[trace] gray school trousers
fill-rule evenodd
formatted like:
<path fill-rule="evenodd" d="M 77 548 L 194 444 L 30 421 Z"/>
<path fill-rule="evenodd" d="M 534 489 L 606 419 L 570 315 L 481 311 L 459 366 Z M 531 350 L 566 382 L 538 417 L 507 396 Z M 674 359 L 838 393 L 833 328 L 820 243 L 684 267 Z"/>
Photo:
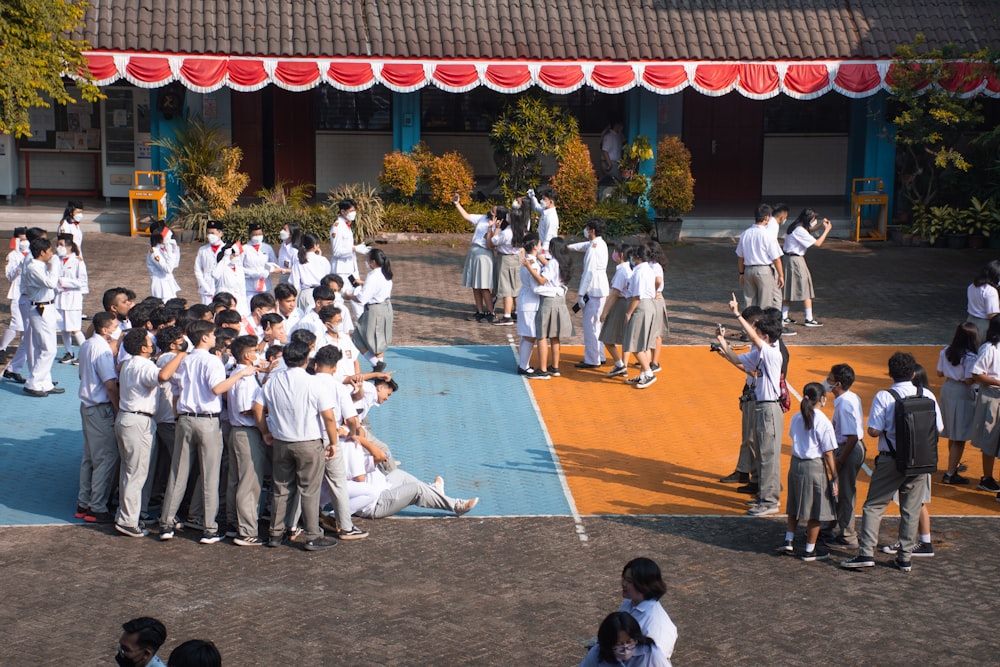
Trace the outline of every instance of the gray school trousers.
<path fill-rule="evenodd" d="M 81 459 L 78 504 L 89 507 L 92 512 L 108 512 L 107 505 L 115 477 L 118 471 L 119 455 L 117 440 L 115 432 L 115 416 L 111 403 L 103 403 L 89 408 L 81 404 L 80 410 L 84 442 L 84 451 Z"/>
<path fill-rule="evenodd" d="M 858 473 L 865 458 L 865 449 L 863 443 L 859 440 L 838 474 L 837 521 L 837 529 L 836 534 L 850 541 L 858 540 L 855 523 L 856 487 Z M 844 445 L 840 445 L 834 453 L 835 457 L 839 458 Z"/>
<path fill-rule="evenodd" d="M 755 418 L 754 439 L 758 456 L 759 484 L 758 498 L 763 506 L 778 507 L 781 488 L 780 453 L 783 428 L 783 414 L 777 401 L 756 401 L 754 411 Z"/>
<path fill-rule="evenodd" d="M 228 440 L 230 480 L 235 470 L 235 509 L 239 534 L 244 537 L 257 536 L 260 498 L 265 462 L 269 454 L 258 428 L 235 425 L 231 427 Z"/>
<path fill-rule="evenodd" d="M 897 553 L 897 558 L 902 561 L 909 560 L 917 537 L 918 520 L 927 482 L 927 474 L 915 475 L 905 475 L 897 470 L 895 461 L 890 454 L 880 453 L 877 457 L 869 488 L 868 496 L 863 507 L 859 551 L 859 555 L 871 557 L 877 544 L 881 519 L 885 509 L 895 493 L 899 491 L 900 518 L 899 533 L 900 547 Z"/>
<path fill-rule="evenodd" d="M 218 532 L 216 518 L 219 502 L 219 479 L 223 446 L 221 429 L 218 417 L 198 417 L 178 415 L 175 425 L 175 440 L 170 473 L 164 498 L 160 520 L 161 526 L 170 524 L 179 508 L 185 493 L 194 458 L 197 457 L 201 475 L 204 512 L 203 523 L 206 532 Z"/>
<path fill-rule="evenodd" d="M 307 542 L 322 538 L 324 533 L 319 524 L 319 497 L 323 479 L 324 463 L 324 446 L 320 439 L 298 442 L 292 442 L 277 439 L 273 440 L 273 462 L 274 508 L 271 525 L 271 539 L 283 536 L 286 526 L 286 518 L 289 508 L 289 494 L 296 490 L 300 499 L 303 525 Z"/>
<path fill-rule="evenodd" d="M 358 513 L 366 518 L 379 519 L 394 515 L 411 505 L 427 508 L 447 510 L 454 512 L 456 500 L 439 493 L 434 487 L 423 482 L 404 470 L 398 468 L 387 475 L 390 487 L 381 493 L 372 512 L 368 514 Z"/>

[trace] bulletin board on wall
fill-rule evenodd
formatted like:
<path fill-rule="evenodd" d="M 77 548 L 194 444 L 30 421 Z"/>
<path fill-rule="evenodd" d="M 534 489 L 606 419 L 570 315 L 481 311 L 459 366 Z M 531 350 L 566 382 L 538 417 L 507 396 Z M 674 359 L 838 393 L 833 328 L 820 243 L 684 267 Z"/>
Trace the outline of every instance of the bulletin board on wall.
<path fill-rule="evenodd" d="M 18 140 L 18 147 L 22 150 L 80 151 L 99 151 L 101 147 L 101 130 L 100 105 L 88 102 L 77 102 L 66 105 L 50 103 L 50 107 L 36 107 L 29 110 L 30 134 Z"/>

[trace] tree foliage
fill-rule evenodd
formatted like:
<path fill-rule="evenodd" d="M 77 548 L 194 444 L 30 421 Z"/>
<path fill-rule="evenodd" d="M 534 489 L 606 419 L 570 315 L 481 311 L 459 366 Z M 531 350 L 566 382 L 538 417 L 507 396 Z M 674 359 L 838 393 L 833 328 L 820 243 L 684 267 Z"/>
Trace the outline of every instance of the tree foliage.
<path fill-rule="evenodd" d="M 542 172 L 541 158 L 551 155 L 561 159 L 570 140 L 579 136 L 577 121 L 563 110 L 541 99 L 525 96 L 508 105 L 492 126 L 490 138 L 498 168 L 501 189 L 505 199 L 510 199 L 529 188 L 540 184 Z"/>
<path fill-rule="evenodd" d="M 99 88 L 94 84 L 82 52 L 90 48 L 87 41 L 73 38 L 72 32 L 82 26 L 86 3 L 67 0 L 3 0 L 0 4 L 0 132 L 20 137 L 30 134 L 29 109 L 33 107 L 49 107 L 51 101 L 63 105 L 77 101 L 75 95 L 92 102 L 102 98 Z M 77 78 L 75 87 L 68 87 L 63 77 L 65 72 Z"/>
<path fill-rule="evenodd" d="M 983 119 L 982 106 L 977 96 L 964 97 L 960 91 L 971 88 L 991 69 L 996 73 L 997 57 L 985 51 L 974 53 L 958 53 L 951 47 L 928 49 L 924 36 L 920 33 L 912 43 L 898 46 L 889 89 L 891 104 L 888 120 L 895 125 L 899 158 L 898 165 L 901 190 L 915 209 L 924 209 L 937 201 L 942 189 L 942 180 L 950 173 L 968 172 L 973 166 L 968 157 L 968 134 L 981 126 Z M 952 92 L 935 83 L 958 80 L 958 92 Z"/>

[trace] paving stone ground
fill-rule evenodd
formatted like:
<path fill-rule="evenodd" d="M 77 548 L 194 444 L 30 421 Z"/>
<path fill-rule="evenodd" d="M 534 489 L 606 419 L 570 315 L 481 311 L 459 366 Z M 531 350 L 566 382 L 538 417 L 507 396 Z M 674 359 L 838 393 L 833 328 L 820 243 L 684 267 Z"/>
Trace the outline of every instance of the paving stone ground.
<path fill-rule="evenodd" d="M 663 603 L 679 628 L 675 665 L 744 664 L 996 664 L 995 599 L 1000 535 L 996 518 L 934 517 L 935 558 L 916 561 L 908 575 L 883 566 L 860 572 L 840 571 L 831 562 L 807 564 L 772 554 L 784 531 L 782 519 L 665 516 L 583 517 L 584 542 L 571 517 L 459 519 L 399 519 L 363 523 L 373 534 L 365 542 L 341 544 L 331 551 L 312 555 L 292 548 L 247 550 L 224 544 L 204 547 L 185 535 L 169 543 L 124 539 L 108 529 L 78 526 L 0 528 L 0 665 L 57 664 L 111 664 L 121 621 L 145 613 L 163 619 L 170 635 L 162 655 L 187 637 L 209 637 L 218 643 L 228 664 L 465 665 L 576 665 L 601 619 L 620 603 L 620 566 L 638 554 L 658 560 L 670 588 Z M 817 288 L 816 317 L 827 324 L 822 329 L 800 329 L 796 341 L 813 344 L 944 344 L 964 312 L 966 284 L 995 251 L 914 249 L 832 242 L 808 254 Z M 457 285 L 468 239 L 449 237 L 383 247 L 395 263 L 396 345 L 504 344 L 509 329 L 464 322 L 472 298 Z M 667 282 L 674 344 L 706 344 L 715 321 L 726 321 L 725 300 L 737 284 L 732 242 L 706 241 L 668 247 Z M 141 260 L 148 241 L 93 233 L 84 242 L 93 287 L 86 309 L 97 310 L 102 288 L 124 283 L 143 295 L 149 283 Z M 187 244 L 179 275 L 186 297 L 196 299 L 190 268 L 196 248 Z M 894 540 L 896 519 L 883 522 L 882 542 Z M 24 417 L 6 412 L 0 401 L 0 423 Z M 971 476 L 978 473 L 978 461 L 968 455 Z"/>

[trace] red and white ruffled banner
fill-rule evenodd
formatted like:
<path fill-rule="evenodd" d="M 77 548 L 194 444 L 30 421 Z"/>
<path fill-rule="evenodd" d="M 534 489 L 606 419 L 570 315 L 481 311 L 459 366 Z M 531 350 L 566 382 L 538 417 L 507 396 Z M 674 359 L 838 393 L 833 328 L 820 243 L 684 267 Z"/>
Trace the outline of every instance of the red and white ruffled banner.
<path fill-rule="evenodd" d="M 798 99 L 812 99 L 831 91 L 858 99 L 888 88 L 896 65 L 889 60 L 749 63 L 687 62 L 575 63 L 371 60 L 351 59 L 165 55 L 91 52 L 87 54 L 91 72 L 99 85 L 108 85 L 122 78 L 143 88 L 157 88 L 177 80 L 194 92 L 208 93 L 226 86 L 238 91 L 256 91 L 270 84 L 292 91 L 304 91 L 324 83 L 344 91 L 361 91 L 380 83 L 394 92 L 412 92 L 430 84 L 448 92 L 462 93 L 481 85 L 503 93 L 517 93 L 535 85 L 553 94 L 566 94 L 586 85 L 605 93 L 618 93 L 640 86 L 658 94 L 671 94 L 689 87 L 709 96 L 722 96 L 734 90 L 751 99 L 766 99 L 782 94 Z M 950 76 L 935 83 L 940 87 L 966 95 L 984 94 L 1000 98 L 1000 79 L 989 75 L 977 63 L 954 63 Z"/>

